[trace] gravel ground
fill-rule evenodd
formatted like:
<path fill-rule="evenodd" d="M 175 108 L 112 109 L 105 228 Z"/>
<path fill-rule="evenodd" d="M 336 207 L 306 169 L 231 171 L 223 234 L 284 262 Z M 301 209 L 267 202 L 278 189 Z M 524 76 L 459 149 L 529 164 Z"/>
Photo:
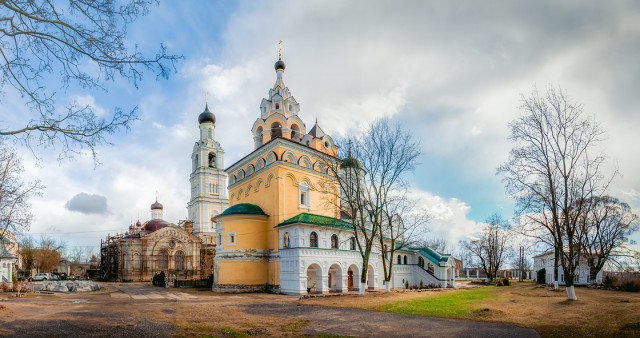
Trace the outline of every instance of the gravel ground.
<path fill-rule="evenodd" d="M 308 305 L 300 304 L 297 297 L 265 294 L 250 294 L 232 295 L 185 289 L 163 289 L 140 283 L 101 283 L 107 290 L 81 294 L 32 295 L 20 298 L 8 298 L 0 293 L 0 336 L 39 336 L 139 337 L 211 335 L 221 336 L 239 334 L 265 336 L 333 335 L 370 337 L 381 336 L 408 337 L 425 336 L 451 337 L 455 336 L 486 337 L 502 336 L 507 337 L 538 337 L 534 330 L 521 328 L 508 324 L 479 322 L 376 312 L 358 309 Z"/>

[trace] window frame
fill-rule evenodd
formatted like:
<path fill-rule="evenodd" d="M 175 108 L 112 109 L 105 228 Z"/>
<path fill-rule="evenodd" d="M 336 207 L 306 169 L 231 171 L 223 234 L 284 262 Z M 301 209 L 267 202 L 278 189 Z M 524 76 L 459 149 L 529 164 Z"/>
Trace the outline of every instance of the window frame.
<path fill-rule="evenodd" d="M 228 246 L 235 246 L 237 243 L 237 239 L 236 232 L 231 232 L 227 233 L 227 240 Z"/>
<path fill-rule="evenodd" d="M 312 231 L 309 235 L 309 247 L 314 248 L 318 248 L 319 246 L 319 241 L 318 234 L 314 231 Z M 314 237 L 316 238 L 312 238 L 312 236 Z"/>
<path fill-rule="evenodd" d="M 299 187 L 298 196 L 298 208 L 301 209 L 306 209 L 310 210 L 311 209 L 310 204 L 310 187 L 304 182 L 303 182 L 299 184 L 298 189 Z M 302 199 L 304 195 L 304 202 L 306 203 L 302 203 Z"/>
<path fill-rule="evenodd" d="M 334 233 L 331 237 L 331 248 L 334 249 L 339 249 L 339 240 L 338 235 Z"/>

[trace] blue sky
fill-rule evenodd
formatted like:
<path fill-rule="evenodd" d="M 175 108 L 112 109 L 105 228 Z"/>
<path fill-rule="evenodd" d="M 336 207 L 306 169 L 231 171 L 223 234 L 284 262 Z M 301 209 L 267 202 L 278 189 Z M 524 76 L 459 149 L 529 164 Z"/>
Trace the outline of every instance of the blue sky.
<path fill-rule="evenodd" d="M 432 236 L 445 237 L 452 243 L 473 233 L 488 215 L 498 211 L 511 218 L 514 209 L 495 170 L 509 152 L 507 123 L 517 117 L 520 93 L 528 94 L 534 86 L 560 85 L 609 131 L 603 147 L 622 174 L 611 187 L 611 193 L 639 209 L 640 205 L 640 152 L 636 151 L 640 101 L 640 8 L 636 2 L 605 3 L 593 1 L 539 2 L 444 2 L 410 1 L 402 4 L 382 1 L 223 1 L 164 1 L 129 27 L 129 41 L 145 52 L 154 53 L 162 42 L 170 52 L 185 56 L 168 80 L 157 80 L 149 72 L 137 89 L 122 79 L 107 84 L 108 93 L 74 88 L 57 96 L 59 103 L 75 99 L 92 104 L 108 115 L 117 106 L 127 109 L 139 106 L 141 118 L 129 132 L 112 136 L 113 146 L 98 149 L 101 163 L 97 168 L 88 156 L 60 163 L 46 151 L 42 151 L 40 165 L 26 149 L 18 148 L 24 158 L 27 177 L 40 178 L 47 187 L 42 197 L 32 200 L 36 218 L 31 230 L 34 234 L 45 233 L 73 244 L 98 248 L 100 238 L 126 229 L 132 220 L 148 220 L 156 190 L 165 208 L 164 218 L 172 223 L 185 218 L 189 192 L 190 153 L 197 136 L 197 117 L 204 107 L 204 92 L 209 91 L 209 106 L 217 117 L 217 137 L 225 150 L 225 165 L 231 164 L 252 150 L 251 125 L 259 113 L 258 106 L 276 79 L 272 64 L 277 60 L 278 40 L 283 39 L 283 58 L 287 65 L 284 80 L 301 106 L 300 115 L 310 129 L 316 117 L 325 132 L 334 135 L 356 132 L 375 118 L 388 117 L 410 128 L 422 144 L 421 164 L 410 178 L 414 191 L 433 215 Z M 7 92 L 1 100 L 6 122 L 26 115 L 14 94 Z M 107 208 L 87 209 L 70 202 L 81 192 Z M 55 89 L 55 77 L 48 83 Z"/>

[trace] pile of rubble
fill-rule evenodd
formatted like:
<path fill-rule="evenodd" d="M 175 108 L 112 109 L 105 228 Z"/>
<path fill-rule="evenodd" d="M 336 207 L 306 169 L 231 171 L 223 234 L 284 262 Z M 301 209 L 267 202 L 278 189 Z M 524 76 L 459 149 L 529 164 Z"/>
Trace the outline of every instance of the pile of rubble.
<path fill-rule="evenodd" d="M 37 282 L 31 283 L 31 289 L 35 292 L 40 291 L 61 292 L 65 293 L 70 292 L 81 292 L 96 291 L 100 289 L 99 284 L 95 282 L 91 281 L 86 281 L 82 280 L 80 281 L 49 281 Z"/>

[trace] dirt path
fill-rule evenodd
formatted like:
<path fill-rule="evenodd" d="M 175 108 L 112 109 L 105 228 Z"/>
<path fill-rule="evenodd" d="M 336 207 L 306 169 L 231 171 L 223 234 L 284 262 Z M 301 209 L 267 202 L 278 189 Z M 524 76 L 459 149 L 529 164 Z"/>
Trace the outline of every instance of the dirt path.
<path fill-rule="evenodd" d="M 300 304 L 296 296 L 261 294 L 231 295 L 185 289 L 163 289 L 140 283 L 123 284 L 115 283 L 105 283 L 107 291 L 85 294 L 45 295 L 22 298 L 0 298 L 0 336 L 141 336 L 145 337 L 185 335 L 196 335 L 231 336 L 235 334 L 266 336 L 298 335 L 387 336 L 436 336 L 440 337 L 463 336 L 481 337 L 485 336 L 534 337 L 539 336 L 534 330 L 521 328 L 509 324 L 477 322 L 375 312 L 365 310 Z"/>

